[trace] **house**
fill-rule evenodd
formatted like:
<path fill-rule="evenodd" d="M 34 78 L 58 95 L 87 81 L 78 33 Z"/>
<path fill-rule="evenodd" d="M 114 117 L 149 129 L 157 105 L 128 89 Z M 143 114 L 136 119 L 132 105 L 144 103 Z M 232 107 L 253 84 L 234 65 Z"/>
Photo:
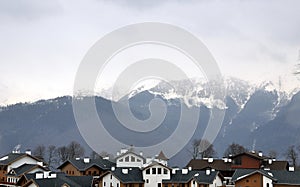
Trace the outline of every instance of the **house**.
<path fill-rule="evenodd" d="M 11 169 L 7 175 L 7 181 L 11 183 L 17 183 L 19 179 L 20 179 L 23 174 L 34 173 L 40 171 L 49 171 L 49 169 L 40 165 L 34 164 L 24 164 L 16 168 Z"/>
<path fill-rule="evenodd" d="M 13 184 L 15 181 L 16 180 L 14 176 L 13 178 L 12 175 L 14 174 L 9 172 L 14 169 L 18 171 L 20 175 L 19 169 L 23 168 L 21 166 L 25 164 L 32 165 L 37 165 L 42 166 L 37 168 L 40 168 L 44 166 L 44 165 L 43 161 L 33 156 L 32 156 L 30 151 L 26 151 L 25 153 L 15 152 L 10 153 L 1 157 L 0 160 L 0 184 Z M 10 176 L 8 179 L 7 175 L 10 174 L 9 176 Z"/>
<path fill-rule="evenodd" d="M 81 159 L 79 158 L 77 159 L 71 159 L 66 161 L 57 168 L 60 169 L 60 170 L 70 176 L 89 176 L 87 175 L 95 176 L 99 176 L 104 173 L 104 172 L 109 170 L 112 166 L 116 166 L 114 165 L 116 164 L 106 159 L 101 158 L 95 159 L 85 158 Z"/>
<path fill-rule="evenodd" d="M 224 178 L 227 182 L 228 185 L 231 181 L 231 178 L 235 170 L 231 168 L 232 162 L 232 160 L 228 158 L 219 159 L 209 158 L 205 158 L 203 159 L 193 159 L 187 164 L 186 168 L 191 168 L 194 170 L 204 170 L 204 171 L 208 169 L 219 171 L 220 173 Z"/>
<path fill-rule="evenodd" d="M 169 180 L 163 180 L 163 187 L 213 187 L 222 186 L 223 177 L 220 173 L 220 172 L 208 170 L 204 171 L 200 170 L 195 170 L 184 169 L 180 170 L 175 170 L 172 172 L 171 179 Z"/>
<path fill-rule="evenodd" d="M 60 187 L 91 187 L 93 183 L 93 177 L 91 176 L 68 176 L 64 173 L 44 172 L 37 172 L 33 174 L 24 174 L 20 180 L 17 184 L 17 186 L 28 187 L 55 187 L 53 186 Z"/>
<path fill-rule="evenodd" d="M 111 171 L 108 171 L 104 173 L 104 174 L 100 176 L 98 184 L 99 184 L 99 187 L 144 187 L 144 182 L 141 169 L 137 167 L 127 168 L 118 168 L 112 167 Z"/>
<path fill-rule="evenodd" d="M 276 177 L 275 179 L 273 175 L 270 171 L 251 169 L 237 169 L 234 174 L 232 178 L 232 180 L 234 183 L 236 187 L 273 187 L 273 183 L 276 182 Z"/>
<path fill-rule="evenodd" d="M 289 165 L 287 161 L 278 161 L 274 159 L 264 156 L 261 151 L 257 153 L 255 152 L 246 152 L 232 156 L 227 157 L 229 158 L 218 159 L 210 158 L 197 159 L 193 159 L 188 163 L 186 167 L 191 167 L 195 170 L 200 170 L 213 169 L 219 171 L 223 175 L 226 182 L 226 184 L 231 184 L 231 179 L 236 169 L 257 169 L 276 170 L 280 170 L 287 171 L 289 167 Z"/>
<path fill-rule="evenodd" d="M 162 187 L 162 181 L 165 180 L 170 180 L 171 178 L 171 168 L 168 167 L 160 163 L 154 161 L 151 164 L 144 168 L 143 169 L 142 174 L 143 172 L 143 179 L 145 182 L 145 187 Z"/>
<path fill-rule="evenodd" d="M 145 159 L 142 152 L 140 152 L 140 154 L 135 153 L 133 150 L 134 149 L 127 150 L 129 149 L 121 149 L 121 151 L 117 153 L 117 157 L 115 158 L 116 162 L 116 166 L 119 167 L 135 167 L 142 168 L 145 163 L 146 160 Z"/>

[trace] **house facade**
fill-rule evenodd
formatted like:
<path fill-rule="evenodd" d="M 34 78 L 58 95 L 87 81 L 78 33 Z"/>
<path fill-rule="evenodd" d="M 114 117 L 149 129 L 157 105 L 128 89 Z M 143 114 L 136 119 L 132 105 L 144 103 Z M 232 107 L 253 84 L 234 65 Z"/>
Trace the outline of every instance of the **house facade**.
<path fill-rule="evenodd" d="M 61 165 L 57 168 L 59 169 L 63 172 L 70 176 L 99 176 L 110 169 L 110 168 L 116 164 L 106 159 L 100 158 L 96 159 L 84 158 L 82 159 L 71 159 L 66 161 Z"/>

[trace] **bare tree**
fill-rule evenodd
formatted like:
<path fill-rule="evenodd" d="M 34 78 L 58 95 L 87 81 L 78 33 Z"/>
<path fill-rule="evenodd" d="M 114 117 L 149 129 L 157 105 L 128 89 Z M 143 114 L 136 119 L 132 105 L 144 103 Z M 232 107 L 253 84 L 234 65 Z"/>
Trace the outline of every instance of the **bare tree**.
<path fill-rule="evenodd" d="M 274 159 L 277 158 L 277 152 L 274 150 L 270 150 L 268 155 L 269 157 Z"/>
<path fill-rule="evenodd" d="M 57 150 L 58 157 L 60 161 L 60 162 L 64 162 L 69 159 L 69 151 L 67 147 L 65 146 L 61 146 L 63 147 L 59 147 Z"/>
<path fill-rule="evenodd" d="M 199 140 L 195 139 L 192 143 L 192 150 L 188 151 L 191 153 L 193 159 L 199 158 L 203 158 L 214 157 L 216 154 L 216 152 L 213 147 L 213 143 L 212 145 L 208 140 L 202 139 L 204 140 L 200 139 Z"/>
<path fill-rule="evenodd" d="M 33 151 L 33 155 L 38 158 L 44 160 L 45 159 L 46 147 L 43 145 L 39 145 L 35 147 Z"/>
<path fill-rule="evenodd" d="M 111 159 L 113 159 L 114 156 L 111 154 L 105 151 L 100 152 L 99 154 L 102 158 L 109 157 Z"/>
<path fill-rule="evenodd" d="M 68 146 L 69 155 L 69 159 L 74 159 L 78 157 L 83 157 L 84 155 L 85 150 L 84 149 L 78 142 L 74 141 L 72 141 Z"/>
<path fill-rule="evenodd" d="M 290 161 L 291 161 L 293 166 L 296 168 L 297 164 L 298 154 L 294 145 L 290 146 L 289 146 L 285 154 L 286 158 Z"/>
<path fill-rule="evenodd" d="M 243 146 L 239 144 L 233 143 L 231 144 L 227 147 L 227 148 L 224 153 L 224 156 L 227 157 L 230 155 L 235 155 L 246 152 L 249 150 L 247 149 Z"/>
<path fill-rule="evenodd" d="M 54 168 L 54 165 L 58 163 L 57 158 L 57 151 L 56 146 L 52 145 L 49 145 L 47 149 L 47 151 L 48 163 L 49 167 Z"/>

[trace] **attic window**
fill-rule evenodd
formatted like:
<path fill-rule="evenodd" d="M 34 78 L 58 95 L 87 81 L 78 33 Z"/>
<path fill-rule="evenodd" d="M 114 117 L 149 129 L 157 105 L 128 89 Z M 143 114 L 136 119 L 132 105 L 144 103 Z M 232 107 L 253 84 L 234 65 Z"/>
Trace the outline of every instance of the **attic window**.
<path fill-rule="evenodd" d="M 158 174 L 160 174 L 162 173 L 162 168 L 158 168 L 158 172 L 157 170 Z"/>
<path fill-rule="evenodd" d="M 129 156 L 128 156 L 126 157 L 125 158 L 125 162 L 129 162 Z"/>
<path fill-rule="evenodd" d="M 118 160 L 121 162 L 123 162 L 123 159 Z"/>
<path fill-rule="evenodd" d="M 135 162 L 135 157 L 131 156 L 131 162 Z"/>
<path fill-rule="evenodd" d="M 166 169 L 164 169 L 164 173 L 165 175 L 168 174 L 168 170 Z"/>
<path fill-rule="evenodd" d="M 137 159 L 137 162 L 141 162 L 141 160 L 139 159 Z"/>
<path fill-rule="evenodd" d="M 156 168 L 152 168 L 152 174 L 156 174 Z"/>
<path fill-rule="evenodd" d="M 149 167 L 146 171 L 146 174 L 150 174 L 150 169 Z"/>

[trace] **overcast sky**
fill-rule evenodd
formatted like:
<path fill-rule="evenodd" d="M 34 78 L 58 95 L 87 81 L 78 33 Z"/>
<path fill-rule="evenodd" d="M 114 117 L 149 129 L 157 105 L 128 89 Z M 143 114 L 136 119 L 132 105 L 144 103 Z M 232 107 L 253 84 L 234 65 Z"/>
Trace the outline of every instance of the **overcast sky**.
<path fill-rule="evenodd" d="M 64 0 L 0 0 L 0 104 L 15 103 L 72 94 L 74 78 L 78 67 L 84 55 L 93 44 L 107 33 L 128 24 L 153 21 L 173 24 L 188 30 L 202 40 L 216 59 L 223 75 L 236 77 L 254 82 L 259 82 L 267 80 L 277 81 L 280 76 L 285 87 L 294 87 L 299 83 L 292 79 L 292 73 L 299 57 L 300 43 L 300 1 L 294 0 L 271 1 L 251 0 L 230 1 L 196 0 L 151 1 L 145 0 L 117 0 L 113 1 L 105 0 L 74 0 L 70 1 Z"/>

